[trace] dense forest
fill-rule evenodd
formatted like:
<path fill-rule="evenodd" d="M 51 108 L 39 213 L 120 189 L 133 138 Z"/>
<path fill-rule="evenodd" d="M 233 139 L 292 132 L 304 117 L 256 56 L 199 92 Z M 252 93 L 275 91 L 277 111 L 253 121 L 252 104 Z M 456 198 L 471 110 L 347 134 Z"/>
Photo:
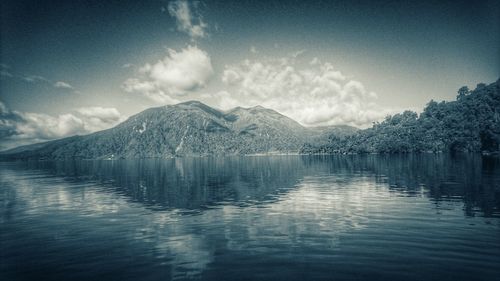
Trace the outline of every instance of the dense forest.
<path fill-rule="evenodd" d="M 438 102 L 431 100 L 420 115 L 411 111 L 407 111 L 387 117 L 384 121 L 375 123 L 371 128 L 358 131 L 352 135 L 344 136 L 331 135 L 326 144 L 318 145 L 307 143 L 301 149 L 301 153 L 317 154 L 346 153 L 397 153 L 420 152 L 443 152 L 452 151 L 493 153 L 491 152 L 500 152 L 500 79 L 494 83 L 487 85 L 482 83 L 477 85 L 476 89 L 472 90 L 465 86 L 459 89 L 456 101 L 444 102 Z"/>

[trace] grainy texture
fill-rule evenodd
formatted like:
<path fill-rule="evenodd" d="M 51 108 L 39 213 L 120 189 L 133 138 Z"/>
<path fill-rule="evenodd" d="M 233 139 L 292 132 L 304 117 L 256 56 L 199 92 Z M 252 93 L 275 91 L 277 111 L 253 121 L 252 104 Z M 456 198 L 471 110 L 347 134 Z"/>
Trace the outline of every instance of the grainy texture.
<path fill-rule="evenodd" d="M 438 103 L 432 100 L 427 105 L 423 112 L 419 116 L 416 112 L 408 111 L 388 117 L 382 122 L 374 124 L 372 128 L 361 130 L 354 134 L 344 136 L 337 134 L 330 136 L 328 143 L 312 142 L 305 144 L 301 149 L 302 153 L 318 154 L 323 153 L 327 154 L 338 153 L 398 153 L 421 152 L 445 152 L 449 151 L 470 152 L 498 153 L 500 149 L 500 80 L 489 85 L 479 84 L 475 90 L 471 91 L 466 87 L 459 88 L 456 101 Z"/>
<path fill-rule="evenodd" d="M 225 112 L 217 110 L 197 101 L 190 101 L 174 105 L 151 108 L 131 117 L 124 122 L 113 128 L 84 136 L 77 136 L 35 145 L 17 148 L 3 153 L 3 159 L 54 159 L 75 158 L 93 159 L 106 158 L 131 158 L 216 155 L 231 154 L 297 153 L 300 148 L 306 141 L 326 139 L 333 132 L 348 134 L 357 130 L 349 126 L 319 128 L 306 128 L 293 120 L 275 111 L 261 107 L 244 108 L 238 107 Z"/>

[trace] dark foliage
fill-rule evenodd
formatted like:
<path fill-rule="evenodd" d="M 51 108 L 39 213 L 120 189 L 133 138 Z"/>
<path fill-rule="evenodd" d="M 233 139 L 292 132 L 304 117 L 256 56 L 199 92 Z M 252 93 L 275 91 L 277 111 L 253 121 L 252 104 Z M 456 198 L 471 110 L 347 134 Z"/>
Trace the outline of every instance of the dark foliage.
<path fill-rule="evenodd" d="M 412 111 L 408 111 L 387 117 L 384 121 L 374 124 L 371 128 L 359 131 L 354 134 L 346 136 L 330 136 L 328 143 L 323 145 L 305 144 L 301 149 L 302 153 L 320 154 L 343 153 L 397 153 L 420 152 L 444 152 L 451 151 L 474 152 L 498 152 L 500 148 L 500 80 L 489 85 L 478 84 L 476 90 L 470 91 L 466 86 L 459 89 L 456 101 L 446 102 L 438 102 L 431 100 L 420 115 Z"/>

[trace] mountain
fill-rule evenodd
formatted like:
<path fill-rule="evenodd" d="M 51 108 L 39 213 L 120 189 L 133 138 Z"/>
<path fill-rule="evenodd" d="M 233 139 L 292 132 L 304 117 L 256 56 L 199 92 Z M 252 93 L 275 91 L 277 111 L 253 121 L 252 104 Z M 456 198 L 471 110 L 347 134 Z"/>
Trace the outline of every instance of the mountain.
<path fill-rule="evenodd" d="M 273 110 L 258 106 L 250 108 L 244 108 L 238 107 L 228 111 L 221 111 L 210 107 L 198 101 L 188 101 L 180 104 L 151 108 L 135 115 L 113 128 L 88 135 L 71 137 L 39 144 L 30 145 L 17 148 L 1 153 L 2 159 L 53 159 L 76 158 L 92 159 L 113 158 L 133 158 L 187 156 L 280 153 L 297 153 L 305 142 L 325 136 L 325 128 L 315 129 L 305 128 L 295 121 Z M 338 130 L 348 132 L 353 131 L 352 127 L 346 128 L 339 127 Z"/>

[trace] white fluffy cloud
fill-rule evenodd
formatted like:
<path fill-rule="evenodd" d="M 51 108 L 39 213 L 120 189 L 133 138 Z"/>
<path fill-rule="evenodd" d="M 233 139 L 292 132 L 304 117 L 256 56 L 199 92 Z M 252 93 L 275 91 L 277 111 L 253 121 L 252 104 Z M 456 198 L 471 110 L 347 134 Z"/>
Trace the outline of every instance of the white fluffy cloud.
<path fill-rule="evenodd" d="M 83 107 L 78 109 L 73 113 L 69 113 L 53 116 L 45 114 L 14 111 L 10 110 L 0 101 L 0 149 L 5 149 L 16 146 L 66 137 L 74 135 L 81 135 L 112 127 L 125 119 L 116 108 L 91 107 Z"/>
<path fill-rule="evenodd" d="M 168 55 L 154 64 L 147 64 L 139 69 L 140 78 L 131 78 L 125 81 L 122 87 L 126 92 L 133 92 L 140 93 L 153 100 L 159 103 L 175 103 L 179 101 L 174 96 L 180 96 L 204 87 L 213 74 L 213 70 L 210 57 L 206 52 L 194 46 L 189 46 L 179 51 L 168 49 Z"/>
<path fill-rule="evenodd" d="M 213 71 L 210 58 L 207 53 L 193 46 L 189 46 L 186 48 L 179 52 L 171 49 L 168 50 L 168 55 L 163 59 L 152 65 L 146 64 L 141 70 L 148 75 L 151 79 L 157 83 L 159 87 L 169 92 L 176 94 L 182 94 L 188 91 L 195 90 L 204 86 L 209 77 L 212 75 Z"/>
<path fill-rule="evenodd" d="M 296 56 L 258 61 L 245 60 L 237 65 L 226 66 L 221 78 L 222 82 L 227 86 L 226 90 L 213 95 L 218 101 L 221 108 L 226 109 L 236 105 L 249 106 L 260 105 L 274 109 L 306 125 L 314 126 L 319 125 L 351 125 L 361 127 L 367 126 L 391 113 L 391 111 L 380 107 L 375 102 L 378 95 L 367 90 L 361 82 L 349 79 L 330 63 L 322 63 L 316 58 L 307 64 L 298 64 L 295 59 Z"/>
<path fill-rule="evenodd" d="M 125 117 L 115 108 L 93 107 L 82 107 L 76 110 L 76 112 L 81 115 L 81 116 L 84 121 L 84 127 L 86 131 L 91 132 L 97 131 L 109 128 L 125 120 Z"/>
<path fill-rule="evenodd" d="M 201 15 L 197 12 L 197 6 L 199 2 L 189 2 L 186 0 L 178 0 L 176 1 L 171 1 L 168 5 L 168 11 L 171 16 L 175 18 L 178 30 L 187 34 L 194 40 L 199 38 L 203 38 L 207 36 L 206 29 L 208 26 L 202 19 Z"/>

